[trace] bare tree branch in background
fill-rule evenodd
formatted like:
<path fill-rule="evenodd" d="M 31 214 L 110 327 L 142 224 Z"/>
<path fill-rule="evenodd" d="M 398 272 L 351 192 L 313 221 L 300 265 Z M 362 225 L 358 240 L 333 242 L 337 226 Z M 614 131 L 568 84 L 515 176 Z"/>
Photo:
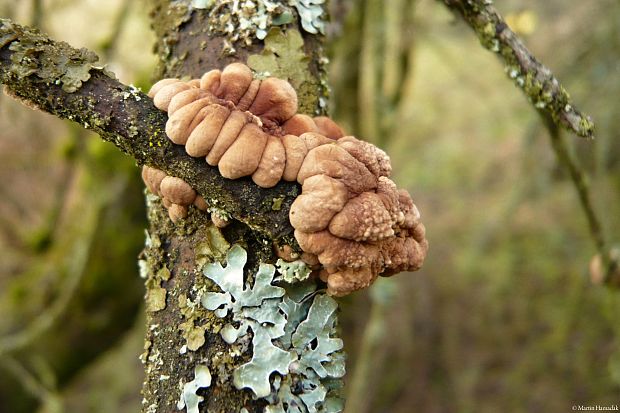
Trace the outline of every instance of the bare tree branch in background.
<path fill-rule="evenodd" d="M 546 113 L 558 124 L 579 136 L 589 138 L 594 137 L 594 124 L 591 117 L 578 111 L 572 103 L 568 93 L 549 69 L 537 60 L 526 47 L 521 40 L 508 26 L 502 17 L 492 5 L 492 0 L 443 0 L 447 7 L 461 15 L 463 19 L 475 32 L 484 47 L 498 54 L 504 62 L 507 73 L 523 91 L 535 108 Z"/>
<path fill-rule="evenodd" d="M 568 172 L 578 195 L 580 204 L 588 222 L 589 230 L 603 265 L 605 282 L 613 286 L 620 282 L 616 278 L 618 263 L 612 257 L 604 235 L 601 220 L 596 213 L 591 200 L 591 196 L 585 173 L 574 156 L 572 156 L 560 129 L 562 127 L 581 137 L 594 138 L 594 124 L 591 117 L 578 111 L 572 103 L 569 94 L 549 69 L 537 60 L 526 47 L 521 40 L 508 26 L 502 17 L 492 5 L 491 0 L 443 0 L 447 7 L 460 14 L 463 19 L 475 32 L 484 47 L 498 54 L 504 62 L 507 73 L 523 91 L 536 110 L 541 114 L 544 123 L 551 137 L 551 143 L 560 163 Z"/>

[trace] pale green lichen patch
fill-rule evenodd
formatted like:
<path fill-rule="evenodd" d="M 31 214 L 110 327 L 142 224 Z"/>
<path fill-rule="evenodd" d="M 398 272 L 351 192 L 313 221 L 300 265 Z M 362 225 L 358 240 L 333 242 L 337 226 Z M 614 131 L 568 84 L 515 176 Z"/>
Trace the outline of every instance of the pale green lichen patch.
<path fill-rule="evenodd" d="M 265 77 L 271 76 L 289 80 L 289 81 L 296 90 L 304 83 L 314 81 L 308 70 L 309 58 L 303 50 L 304 42 L 302 37 L 299 31 L 292 29 L 285 32 L 278 28 L 273 28 L 269 32 L 265 39 L 265 45 L 260 54 L 252 55 L 248 57 L 247 64 L 251 68 L 260 76 Z"/>
<path fill-rule="evenodd" d="M 251 388 L 257 397 L 266 397 L 270 395 L 271 391 L 271 385 L 269 379 L 272 372 L 277 372 L 284 375 L 288 373 L 289 365 L 297 359 L 294 353 L 283 350 L 273 344 L 269 334 L 263 329 L 259 328 L 254 331 L 254 336 L 252 342 L 254 351 L 252 360 L 236 369 L 233 374 L 233 382 L 237 388 Z"/>
<path fill-rule="evenodd" d="M 204 307 L 215 312 L 216 316 L 223 318 L 232 313 L 233 324 L 227 324 L 220 332 L 225 341 L 230 344 L 246 340 L 252 330 L 252 359 L 236 368 L 233 373 L 233 382 L 237 388 L 250 388 L 256 397 L 263 398 L 269 403 L 264 412 L 340 412 L 344 408 L 340 394 L 345 368 L 342 340 L 336 337 L 336 319 L 337 303 L 329 296 L 316 293 L 316 284 L 312 281 L 297 282 L 284 288 L 274 285 L 276 273 L 273 265 L 261 263 L 251 285 L 244 281 L 244 267 L 247 261 L 247 253 L 237 244 L 228 251 L 226 268 L 218 263 L 205 265 L 204 274 L 221 288 L 222 292 L 206 292 L 200 301 Z"/>
<path fill-rule="evenodd" d="M 278 28 L 272 28 L 265 39 L 265 45 L 260 54 L 250 55 L 247 60 L 248 66 L 254 70 L 259 77 L 267 77 L 272 76 L 288 80 L 298 93 L 299 111 L 303 113 L 315 113 L 318 103 L 317 90 L 325 91 L 323 87 L 311 72 L 309 67 L 310 59 L 304 49 L 304 41 L 298 30 L 290 29 L 285 32 Z"/>
<path fill-rule="evenodd" d="M 281 280 L 288 283 L 292 283 L 305 280 L 310 276 L 311 270 L 306 263 L 305 264 L 302 260 L 298 260 L 290 262 L 285 261 L 279 258 L 276 264 L 280 276 L 275 278 L 276 282 Z"/>
<path fill-rule="evenodd" d="M 280 196 L 280 197 L 275 198 L 272 200 L 272 204 L 271 209 L 275 211 L 279 211 L 282 207 L 282 202 L 283 202 L 285 198 L 284 196 Z"/>
<path fill-rule="evenodd" d="M 196 310 L 198 303 L 191 300 L 185 294 L 181 294 L 178 299 L 178 307 L 185 321 L 178 326 L 179 330 L 181 330 L 183 337 L 186 341 L 186 350 L 195 351 L 204 345 L 205 341 L 205 336 L 206 326 L 196 325 L 199 317 L 199 315 Z"/>
<path fill-rule="evenodd" d="M 209 225 L 206 229 L 204 239 L 195 247 L 195 260 L 201 270 L 205 264 L 216 261 L 220 261 L 224 259 L 231 245 L 226 240 L 218 228 L 213 225 Z"/>
<path fill-rule="evenodd" d="M 153 286 L 147 290 L 146 301 L 146 311 L 151 312 L 156 312 L 162 310 L 166 307 L 166 301 L 167 291 L 163 288 L 159 286 Z"/>
<path fill-rule="evenodd" d="M 81 84 L 91 78 L 90 71 L 98 60 L 96 54 L 84 48 L 75 50 L 65 43 L 55 44 L 39 32 L 34 30 L 29 30 L 18 34 L 14 31 L 18 28 L 7 20 L 0 20 L 0 47 L 8 46 L 12 52 L 11 57 L 12 64 L 9 70 L 20 79 L 32 75 L 36 75 L 47 83 L 61 85 L 64 91 L 70 93 L 77 91 L 83 85 Z"/>
<path fill-rule="evenodd" d="M 168 281 L 172 275 L 166 265 L 161 266 L 158 256 L 155 252 L 161 247 L 161 241 L 156 234 L 151 235 L 146 230 L 145 255 L 148 259 L 140 259 L 138 263 L 140 270 L 140 276 L 145 279 L 146 294 L 145 299 L 147 312 L 155 312 L 163 310 L 166 306 L 167 293 L 166 289 L 162 287 L 162 282 Z M 153 195 L 147 195 L 147 203 L 155 202 Z"/>
<path fill-rule="evenodd" d="M 199 413 L 199 403 L 203 401 L 203 397 L 197 395 L 197 391 L 202 388 L 208 388 L 211 384 L 211 376 L 208 366 L 199 364 L 195 367 L 194 374 L 194 380 L 184 384 L 180 399 L 177 404 L 177 408 L 181 410 L 186 407 L 186 413 Z"/>

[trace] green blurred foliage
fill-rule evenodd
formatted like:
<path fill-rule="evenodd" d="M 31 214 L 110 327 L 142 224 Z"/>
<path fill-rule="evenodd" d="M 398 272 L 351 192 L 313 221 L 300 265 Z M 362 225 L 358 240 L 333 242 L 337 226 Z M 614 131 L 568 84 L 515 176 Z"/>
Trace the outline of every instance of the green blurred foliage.
<path fill-rule="evenodd" d="M 332 53 L 333 114 L 353 132 L 381 144 L 392 157 L 395 182 L 408 188 L 421 212 L 430 244 L 429 256 L 421 272 L 383 281 L 397 285 L 397 298 L 388 305 L 361 293 L 350 298 L 343 309 L 349 346 L 351 382 L 347 412 L 508 412 L 569 411 L 574 404 L 616 404 L 619 396 L 620 292 L 590 284 L 587 265 L 595 250 L 569 177 L 558 165 L 539 117 L 503 72 L 502 63 L 480 46 L 471 31 L 437 2 L 400 1 L 402 14 L 396 18 L 388 10 L 389 2 L 362 0 L 349 3 L 350 9 Z M 617 156 L 620 115 L 614 102 L 619 93 L 620 43 L 619 28 L 620 6 L 615 1 L 589 2 L 494 1 L 499 10 L 521 24 L 522 35 L 535 54 L 555 71 L 582 110 L 593 115 L 599 129 L 595 142 L 567 136 L 591 177 L 593 196 L 608 238 L 617 241 L 620 222 Z M 386 94 L 386 77 L 395 77 L 401 88 L 398 95 Z M 396 46 L 390 44 L 390 26 L 400 25 L 401 35 Z M 378 325 L 384 333 L 380 338 L 374 337 Z M 370 371 L 359 380 L 357 371 Z"/>

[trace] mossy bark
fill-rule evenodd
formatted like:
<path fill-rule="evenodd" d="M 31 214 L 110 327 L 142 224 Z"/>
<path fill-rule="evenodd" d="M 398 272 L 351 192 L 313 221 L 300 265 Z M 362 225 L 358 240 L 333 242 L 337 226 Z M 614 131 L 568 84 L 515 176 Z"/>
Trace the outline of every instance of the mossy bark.
<path fill-rule="evenodd" d="M 216 205 L 227 211 L 233 211 L 243 204 L 248 218 L 241 223 L 237 218 L 221 232 L 212 225 L 207 214 L 193 211 L 181 226 L 172 224 L 160 202 L 154 198 L 149 202 L 150 246 L 145 251 L 148 276 L 146 294 L 161 295 L 165 291 L 165 309 L 158 304 L 147 315 L 147 334 L 144 357 L 147 375 L 143 390 L 143 410 L 161 412 L 174 411 L 181 391 L 180 384 L 194 380 L 194 369 L 197 364 L 207 364 L 213 377 L 211 386 L 198 392 L 206 398 L 200 411 L 219 412 L 236 412 L 244 408 L 251 412 L 262 412 L 266 402 L 253 400 L 250 390 L 237 390 L 232 383 L 233 368 L 251 359 L 252 346 L 238 347 L 225 344 L 218 333 L 224 322 L 215 317 L 213 313 L 191 303 L 195 302 L 199 289 L 216 290 L 200 272 L 199 259 L 222 260 L 222 245 L 241 244 L 248 252 L 247 276 L 255 272 L 259 262 L 275 262 L 272 245 L 281 234 L 290 234 L 290 227 L 287 219 L 278 222 L 275 227 L 253 225 L 254 221 L 263 222 L 261 215 L 278 214 L 287 216 L 291 200 L 298 194 L 298 186 L 283 183 L 272 190 L 258 190 L 250 180 L 245 180 L 225 181 L 223 187 L 238 187 L 233 196 Z M 198 77 L 208 70 L 222 67 L 233 61 L 247 61 L 248 56 L 260 54 L 264 42 L 254 38 L 243 44 L 235 44 L 236 53 L 230 56 L 223 53 L 224 46 L 229 41 L 225 35 L 208 34 L 209 16 L 206 10 L 190 10 L 185 3 L 156 0 L 153 4 L 153 26 L 159 39 L 156 47 L 160 63 L 156 77 Z M 322 71 L 318 62 L 321 56 L 320 37 L 305 37 L 304 44 L 306 59 L 296 63 L 305 76 L 320 84 Z M 320 88 L 316 88 L 313 93 L 300 96 L 300 106 L 320 113 L 319 96 Z M 223 200 L 218 192 L 206 188 L 201 192 L 207 200 Z M 280 29 L 283 33 L 299 29 L 292 24 Z M 260 193 L 260 198 L 249 200 L 245 193 Z M 160 276 L 162 268 L 165 274 L 164 280 Z M 231 209 L 227 202 L 231 202 L 235 205 Z M 204 344 L 200 345 L 204 335 Z"/>

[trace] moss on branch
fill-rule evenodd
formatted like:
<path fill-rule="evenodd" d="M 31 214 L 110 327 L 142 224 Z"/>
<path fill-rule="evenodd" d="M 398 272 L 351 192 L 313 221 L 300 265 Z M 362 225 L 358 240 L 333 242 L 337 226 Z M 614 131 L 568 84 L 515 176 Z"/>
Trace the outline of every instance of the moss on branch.
<path fill-rule="evenodd" d="M 182 146 L 174 145 L 165 135 L 166 114 L 155 108 L 150 98 L 134 87 L 122 84 L 103 67 L 94 65 L 98 59 L 94 53 L 85 49 L 76 49 L 65 43 L 52 40 L 35 29 L 24 27 L 5 19 L 0 19 L 0 83 L 4 84 L 6 92 L 29 106 L 75 122 L 100 134 L 103 139 L 112 143 L 136 160 L 139 165 L 146 164 L 163 170 L 188 182 L 213 205 L 224 210 L 240 221 L 272 238 L 278 238 L 292 232 L 288 218 L 288 210 L 299 190 L 298 185 L 282 182 L 272 189 L 260 189 L 248 179 L 228 180 L 222 177 L 216 168 L 208 166 L 203 159 L 192 158 L 186 154 Z M 282 207 L 276 211 L 272 207 L 274 200 L 282 200 Z"/>
<path fill-rule="evenodd" d="M 524 93 L 535 108 L 549 114 L 555 123 L 582 137 L 592 138 L 594 134 L 594 124 L 591 117 L 578 111 L 572 103 L 568 93 L 549 69 L 537 60 L 526 47 L 521 40 L 508 26 L 502 17 L 492 5 L 492 0 L 443 0 L 447 7 L 460 14 L 468 25 L 474 30 L 483 46 L 501 57 L 504 62 L 507 74 Z"/>

